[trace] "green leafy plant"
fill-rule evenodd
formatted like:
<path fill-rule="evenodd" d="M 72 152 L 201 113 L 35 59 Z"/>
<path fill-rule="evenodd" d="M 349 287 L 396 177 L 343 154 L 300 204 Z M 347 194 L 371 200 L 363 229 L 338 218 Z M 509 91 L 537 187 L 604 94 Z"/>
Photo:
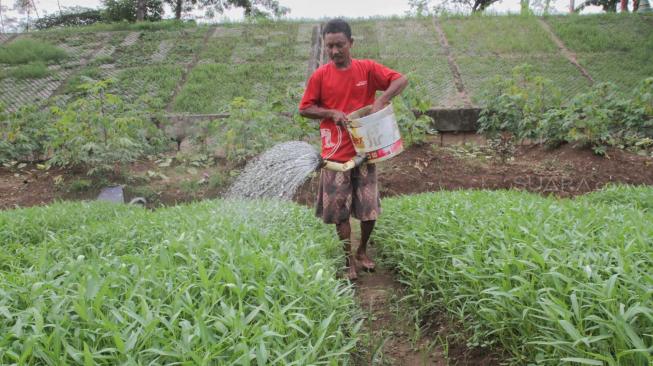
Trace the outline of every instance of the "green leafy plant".
<path fill-rule="evenodd" d="M 0 212 L 0 271 L 2 278 L 0 302 L 0 364 L 40 365 L 49 363 L 60 364 L 114 365 L 123 363 L 146 364 L 199 364 L 320 365 L 350 364 L 350 355 L 357 342 L 359 333 L 352 289 L 336 276 L 342 253 L 340 244 L 331 231 L 314 217 L 310 210 L 295 204 L 271 201 L 244 202 L 216 200 L 149 211 L 138 207 L 97 202 L 60 203 L 44 207 Z"/>
<path fill-rule="evenodd" d="M 54 137 L 49 143 L 52 153 L 51 164 L 65 166 L 82 166 L 88 169 L 89 174 L 111 170 L 119 172 L 120 165 L 130 162 L 149 152 L 155 151 L 160 148 L 163 141 L 163 135 L 136 106 L 125 104 L 118 96 L 106 92 L 114 80 L 109 79 L 91 84 L 80 85 L 87 95 L 74 101 L 64 110 L 54 107 L 54 112 L 58 119 L 53 125 Z"/>
<path fill-rule="evenodd" d="M 601 155 L 605 154 L 609 146 L 638 150 L 649 148 L 649 141 L 653 136 L 653 78 L 644 79 L 631 95 L 624 94 L 613 83 L 597 83 L 589 91 L 577 94 L 565 103 L 561 102 L 559 91 L 548 81 L 538 76 L 534 76 L 530 66 L 523 65 L 513 70 L 513 78 L 504 80 L 496 79 L 497 88 L 486 97 L 487 107 L 481 111 L 478 130 L 494 140 L 499 136 L 513 135 L 516 142 L 526 139 L 538 140 L 553 146 L 566 142 L 574 143 L 592 148 L 595 153 Z"/>
<path fill-rule="evenodd" d="M 51 123 L 51 115 L 46 111 L 41 111 L 37 105 L 26 105 L 14 112 L 6 112 L 0 104 L 0 148 L 0 163 L 13 160 L 31 162 L 47 159 L 47 145 L 53 135 Z"/>
<path fill-rule="evenodd" d="M 564 120 L 565 126 L 568 130 L 567 135 L 567 141 L 572 142 L 576 142 L 582 145 L 593 147 L 594 152 L 600 155 L 604 155 L 608 146 L 612 144 L 611 126 L 615 120 L 616 115 L 621 108 L 615 88 L 613 84 L 601 83 L 593 87 L 590 92 L 580 94 L 573 98 L 565 110 L 566 114 Z"/>
<path fill-rule="evenodd" d="M 524 64 L 514 68 L 512 78 L 503 78 L 496 76 L 493 83 L 497 87 L 484 97 L 486 107 L 481 112 L 478 123 L 479 127 L 478 131 L 494 138 L 502 132 L 511 132 L 517 141 L 521 141 L 527 138 L 536 138 L 542 114 L 548 110 L 562 105 L 561 94 L 551 81 L 534 74 L 532 66 Z"/>
<path fill-rule="evenodd" d="M 217 121 L 216 131 L 216 144 L 226 152 L 227 159 L 234 161 L 243 161 L 280 142 L 305 138 L 310 133 L 304 129 L 309 126 L 300 119 L 297 112 L 290 116 L 279 113 L 274 110 L 274 105 L 270 106 L 257 100 L 238 97 L 233 99 L 226 111 L 229 117 Z"/>
<path fill-rule="evenodd" d="M 384 199 L 384 214 L 374 235 L 389 265 L 393 266 L 423 314 L 447 313 L 462 326 L 464 338 L 473 346 L 493 347 L 497 345 L 511 356 L 507 361 L 516 364 L 559 365 L 573 362 L 588 365 L 642 365 L 652 363 L 653 304 L 646 289 L 651 282 L 649 257 L 653 254 L 648 239 L 653 233 L 651 212 L 646 211 L 652 201 L 652 187 L 624 187 L 594 194 L 587 199 L 567 200 L 514 191 L 466 191 L 433 193 Z"/>
<path fill-rule="evenodd" d="M 402 92 L 401 96 L 393 100 L 393 106 L 396 116 L 399 129 L 406 147 L 416 144 L 417 145 L 425 142 L 427 135 L 437 133 L 432 126 L 433 120 L 427 113 L 431 107 L 431 102 L 417 91 L 421 89 L 421 80 L 413 75 L 409 75 L 409 86 Z"/>

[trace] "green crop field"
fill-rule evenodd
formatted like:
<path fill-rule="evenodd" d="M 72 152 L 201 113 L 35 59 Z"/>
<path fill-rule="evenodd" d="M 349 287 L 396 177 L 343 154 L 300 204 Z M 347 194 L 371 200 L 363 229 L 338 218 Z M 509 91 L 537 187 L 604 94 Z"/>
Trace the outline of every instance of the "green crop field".
<path fill-rule="evenodd" d="M 130 206 L 95 203 L 58 203 L 47 207 L 0 211 L 0 364 L 34 365 L 93 364 L 140 364 L 339 365 L 355 363 L 358 354 L 377 353 L 361 344 L 375 337 L 360 330 L 362 315 L 351 286 L 336 276 L 344 258 L 334 230 L 315 219 L 310 209 L 290 203 L 215 200 L 151 211 Z M 175 22 L 99 25 L 22 34 L 0 48 L 0 161 L 8 176 L 18 178 L 22 168 L 47 175 L 56 189 L 91 186 L 90 178 L 56 183 L 71 171 L 87 173 L 104 184 L 124 169 L 126 181 L 147 180 L 172 181 L 160 190 L 219 189 L 251 158 L 276 143 L 291 140 L 319 141 L 313 122 L 298 116 L 297 106 L 314 56 L 312 35 L 320 21 L 265 21 L 197 26 Z M 570 201 L 518 192 L 459 191 L 383 199 L 384 213 L 375 230 L 375 244 L 406 286 L 408 295 L 400 304 L 425 317 L 443 312 L 469 348 L 482 347 L 512 365 L 575 365 L 636 366 L 653 364 L 653 248 L 653 188 L 615 186 Z M 479 125 L 487 135 L 509 132 L 516 138 L 590 146 L 598 154 L 614 147 L 648 155 L 653 144 L 653 23 L 650 17 L 615 14 L 592 16 L 495 16 L 353 19 L 354 57 L 375 59 L 410 76 L 410 88 L 393 101 L 406 145 L 427 142 L 431 120 L 413 115 L 412 110 L 484 106 Z M 597 82 L 609 81 L 617 87 L 592 84 L 565 56 L 552 37 L 558 37 Z M 180 124 L 168 114 L 225 113 L 219 118 Z M 21 187 L 36 180 L 31 175 L 16 184 Z"/>
<path fill-rule="evenodd" d="M 47 207 L 5 211 L 0 214 L 0 364 L 47 365 L 92 364 L 209 364 L 270 365 L 345 364 L 357 338 L 352 290 L 335 278 L 336 262 L 342 261 L 340 246 L 330 230 L 317 221 L 309 210 L 290 203 L 273 202 L 207 201 L 199 204 L 151 211 L 122 205 L 95 203 L 61 203 Z"/>
<path fill-rule="evenodd" d="M 0 364 L 216 364 L 348 364 L 361 346 L 360 319 L 351 288 L 336 278 L 337 265 L 342 261 L 341 247 L 331 229 L 312 217 L 311 211 L 291 203 L 217 200 L 150 211 L 135 207 L 102 203 L 60 203 L 45 207 L 0 212 Z M 407 288 L 407 299 L 423 316 L 442 311 L 457 323 L 468 345 L 506 350 L 510 364 L 644 365 L 651 361 L 653 314 L 650 239 L 653 235 L 653 188 L 614 186 L 573 200 L 549 198 L 518 192 L 465 191 L 433 193 L 384 199 L 384 215 L 378 223 L 374 241 Z"/>
<path fill-rule="evenodd" d="M 469 344 L 497 346 L 509 353 L 512 361 L 517 364 L 646 365 L 653 361 L 653 299 L 650 292 L 653 286 L 650 239 L 653 235 L 651 207 L 653 192 L 651 188 L 614 187 L 574 200 L 563 200 L 512 191 L 495 192 L 469 191 L 434 193 L 384 199 L 384 217 L 378 224 L 375 239 L 406 285 L 416 306 L 426 315 L 443 310 L 462 325 Z"/>

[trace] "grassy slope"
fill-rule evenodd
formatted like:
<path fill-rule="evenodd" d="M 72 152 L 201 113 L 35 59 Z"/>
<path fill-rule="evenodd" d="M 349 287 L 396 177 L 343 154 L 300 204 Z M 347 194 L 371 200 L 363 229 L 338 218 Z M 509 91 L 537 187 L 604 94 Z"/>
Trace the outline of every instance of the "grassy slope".
<path fill-rule="evenodd" d="M 208 27 L 165 22 L 160 25 L 126 26 L 102 26 L 33 33 L 31 37 L 64 47 L 70 56 L 61 68 L 55 67 L 46 74 L 56 80 L 87 73 L 91 67 L 99 68 L 98 77 L 115 77 L 121 82 L 115 91 L 131 99 L 143 95 L 156 99 L 147 103 L 155 110 L 169 103 L 186 64 L 197 54 L 200 62 L 190 74 L 188 80 L 172 106 L 176 111 L 196 113 L 221 111 L 233 97 L 242 96 L 269 102 L 288 92 L 293 98 L 285 98 L 287 109 L 293 108 L 297 101 L 295 89 L 301 89 L 305 77 L 313 22 L 288 22 L 257 24 L 222 24 L 205 47 L 201 44 Z M 508 16 L 477 16 L 471 17 L 447 17 L 440 20 L 460 69 L 463 81 L 473 101 L 479 103 L 481 95 L 490 85 L 493 75 L 509 76 L 513 66 L 526 62 L 533 64 L 537 72 L 553 80 L 569 95 L 585 90 L 589 83 L 559 52 L 534 17 Z M 545 18 L 570 50 L 578 54 L 578 59 L 598 81 L 613 81 L 624 89 L 629 89 L 642 78 L 653 75 L 651 63 L 653 22 L 650 17 L 618 14 L 574 17 L 554 16 Z M 357 57 L 374 58 L 424 81 L 423 93 L 431 99 L 434 106 L 454 106 L 462 104 L 456 95 L 452 77 L 431 19 L 399 19 L 352 20 L 356 43 L 353 54 Z M 33 95 L 45 83 L 36 79 L 16 83 L 11 76 L 0 81 L 1 101 L 12 106 L 18 94 Z M 92 59 L 88 67 L 80 69 L 80 60 L 105 47 L 109 54 Z M 138 43 L 123 47 L 122 42 L 130 32 L 140 32 Z M 165 44 L 172 45 L 163 59 L 152 58 Z M 0 74 L 10 75 L 10 66 L 0 66 Z"/>
<path fill-rule="evenodd" d="M 565 57 L 560 53 L 550 37 L 534 17 L 511 16 L 501 17 L 479 16 L 480 17 L 449 18 L 443 19 L 442 24 L 458 63 L 463 81 L 474 102 L 479 103 L 484 91 L 492 87 L 492 76 L 510 77 L 514 67 L 523 63 L 528 63 L 534 66 L 535 72 L 549 79 L 554 80 L 558 87 L 569 96 L 586 89 L 590 84 Z"/>
<path fill-rule="evenodd" d="M 571 17 L 552 17 L 547 19 L 555 31 L 568 48 L 576 53 L 579 61 L 597 81 L 610 81 L 615 83 L 623 89 L 630 90 L 644 77 L 653 77 L 653 65 L 651 61 L 653 57 L 653 18 L 649 16 L 641 16 L 629 14 L 581 16 Z"/>
<path fill-rule="evenodd" d="M 279 95 L 285 95 L 287 90 L 302 87 L 306 72 L 310 46 L 310 35 L 311 28 L 295 22 L 264 24 L 242 24 L 219 27 L 213 37 L 208 40 L 206 47 L 200 56 L 200 64 L 192 70 L 188 80 L 175 102 L 174 109 L 178 111 L 197 113 L 218 112 L 235 97 L 242 97 L 256 99 L 269 103 L 274 102 Z M 287 109 L 293 110 L 299 100 L 284 100 Z M 303 44 L 302 48 L 295 47 L 295 43 Z"/>
<path fill-rule="evenodd" d="M 341 253 L 332 232 L 318 222 L 307 209 L 288 203 L 208 201 L 203 203 L 151 211 L 128 206 L 97 203 L 70 203 L 0 212 L 0 364 L 9 364 L 23 360 L 27 364 L 119 364 L 167 364 L 178 362 L 201 364 L 207 361 L 225 364 L 330 364 L 346 361 L 356 335 L 352 323 L 353 300 L 351 291 L 335 278 L 335 264 Z"/>

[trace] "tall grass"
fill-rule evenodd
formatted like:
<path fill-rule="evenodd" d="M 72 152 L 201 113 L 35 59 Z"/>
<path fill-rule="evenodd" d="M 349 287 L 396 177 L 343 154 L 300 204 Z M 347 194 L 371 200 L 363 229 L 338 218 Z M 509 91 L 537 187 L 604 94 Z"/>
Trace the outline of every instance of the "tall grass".
<path fill-rule="evenodd" d="M 612 51 L 635 52 L 646 51 L 650 53 L 653 46 L 653 39 L 649 36 L 653 30 L 653 24 L 649 18 L 640 14 L 596 14 L 589 16 L 584 15 L 566 16 L 553 16 L 545 18 L 551 24 L 554 31 L 570 50 L 577 52 L 599 52 Z"/>
<path fill-rule="evenodd" d="M 653 249 L 650 241 L 653 236 L 653 215 L 642 210 L 622 205 L 594 204 L 588 201 L 557 200 L 519 192 L 460 191 L 393 198 L 384 200 L 384 217 L 378 224 L 375 239 L 408 286 L 424 312 L 445 311 L 462 324 L 471 345 L 490 346 L 498 345 L 510 353 L 514 364 L 560 365 L 565 364 L 608 365 L 646 365 L 653 361 L 653 303 L 651 290 L 653 286 Z M 653 189 L 642 189 L 642 193 L 651 198 Z"/>
<path fill-rule="evenodd" d="M 45 42 L 31 39 L 18 39 L 6 45 L 0 46 L 0 63 L 3 63 L 12 65 L 27 64 L 27 63 L 40 61 L 48 63 L 49 62 L 58 62 L 66 58 L 67 54 L 64 50 Z"/>
<path fill-rule="evenodd" d="M 339 245 L 331 232 L 312 217 L 309 211 L 296 205 L 273 202 L 242 202 L 213 201 L 150 212 L 143 209 L 99 203 L 56 204 L 50 207 L 0 212 L 0 364 L 182 364 L 205 365 L 211 364 L 270 365 L 347 364 L 349 350 L 355 345 L 357 328 L 352 322 L 353 301 L 351 290 L 335 279 L 336 261 L 340 254 Z"/>
<path fill-rule="evenodd" d="M 10 69 L 7 74 L 12 77 L 18 79 L 32 79 L 41 78 L 46 76 L 50 74 L 50 73 L 46 65 L 42 62 L 31 62 L 27 64 L 20 65 Z"/>

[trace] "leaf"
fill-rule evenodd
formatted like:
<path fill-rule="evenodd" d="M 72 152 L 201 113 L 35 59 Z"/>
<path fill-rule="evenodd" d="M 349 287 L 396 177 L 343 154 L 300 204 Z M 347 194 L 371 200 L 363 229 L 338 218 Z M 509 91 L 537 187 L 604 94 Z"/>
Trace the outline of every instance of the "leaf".
<path fill-rule="evenodd" d="M 602 366 L 603 362 L 598 360 L 583 358 L 570 357 L 568 358 L 562 358 L 561 361 L 578 363 L 587 365 L 591 365 Z"/>
<path fill-rule="evenodd" d="M 118 349 L 120 353 L 125 354 L 126 352 L 126 347 L 124 341 L 123 341 L 120 333 L 116 331 L 114 332 L 113 333 L 113 339 L 117 349 Z"/>
<path fill-rule="evenodd" d="M 582 337 L 578 330 L 568 321 L 566 320 L 559 320 L 559 323 L 562 327 L 572 339 L 573 341 L 577 341 L 581 339 L 582 339 Z"/>
<path fill-rule="evenodd" d="M 84 365 L 87 366 L 94 366 L 93 355 L 92 355 L 86 342 L 84 342 L 84 353 L 83 351 L 84 357 Z"/>

